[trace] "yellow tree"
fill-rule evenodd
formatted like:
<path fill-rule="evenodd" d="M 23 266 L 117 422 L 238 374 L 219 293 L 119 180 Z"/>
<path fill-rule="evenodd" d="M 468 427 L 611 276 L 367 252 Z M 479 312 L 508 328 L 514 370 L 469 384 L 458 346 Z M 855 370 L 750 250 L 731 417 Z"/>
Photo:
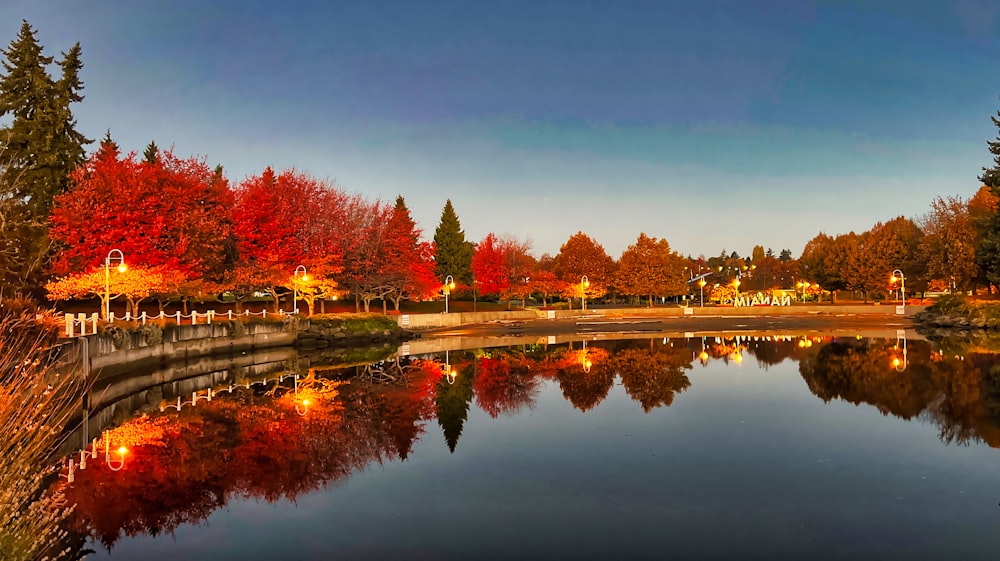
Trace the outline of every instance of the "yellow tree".
<path fill-rule="evenodd" d="M 969 203 L 958 197 L 936 198 L 931 202 L 931 210 L 926 216 L 923 223 L 924 237 L 920 246 L 921 252 L 926 257 L 928 278 L 932 280 L 944 281 L 942 284 L 951 288 L 968 289 L 979 275 L 979 270 L 976 263 L 976 244 L 978 233 L 970 217 Z"/>
<path fill-rule="evenodd" d="M 671 250 L 667 240 L 648 236 L 641 232 L 637 241 L 626 249 L 619 260 L 618 268 L 614 283 L 618 290 L 627 295 L 634 296 L 648 295 L 651 307 L 654 296 L 673 296 L 686 293 L 687 288 L 683 274 L 685 261 L 682 256 Z"/>
<path fill-rule="evenodd" d="M 287 287 L 292 288 L 299 298 L 306 302 L 309 316 L 314 315 L 315 305 L 317 300 L 329 298 L 337 298 L 339 284 L 335 281 L 322 275 L 314 276 L 307 274 L 301 275 L 294 275 L 288 279 Z"/>
<path fill-rule="evenodd" d="M 140 302 L 165 286 L 165 272 L 158 268 L 145 268 L 132 266 L 122 272 L 112 269 L 107 276 L 103 267 L 96 268 L 84 273 L 75 273 L 50 282 L 45 285 L 49 300 L 58 301 L 74 299 L 86 299 L 97 297 L 101 302 L 102 315 L 110 300 L 125 297 L 127 304 L 127 310 L 135 316 Z"/>

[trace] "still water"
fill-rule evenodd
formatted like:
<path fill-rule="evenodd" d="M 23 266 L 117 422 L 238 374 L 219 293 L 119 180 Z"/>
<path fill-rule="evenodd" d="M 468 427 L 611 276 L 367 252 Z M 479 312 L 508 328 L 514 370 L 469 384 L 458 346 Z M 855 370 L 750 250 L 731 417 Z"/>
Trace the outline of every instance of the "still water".
<path fill-rule="evenodd" d="M 390 358 L 371 366 L 314 366 L 296 380 L 217 388 L 212 400 L 172 407 L 171 399 L 108 432 L 110 460 L 77 472 L 67 496 L 79 505 L 68 523 L 79 548 L 94 550 L 88 559 L 663 559 L 997 559 L 1000 536 L 1000 370 L 992 353 L 895 338 L 763 337 L 699 337 L 541 343 Z"/>

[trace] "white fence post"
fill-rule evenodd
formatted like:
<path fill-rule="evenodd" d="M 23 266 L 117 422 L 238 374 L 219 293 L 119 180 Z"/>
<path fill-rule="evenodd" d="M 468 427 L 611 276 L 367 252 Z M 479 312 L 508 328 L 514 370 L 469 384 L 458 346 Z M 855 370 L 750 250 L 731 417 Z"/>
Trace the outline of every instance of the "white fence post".
<path fill-rule="evenodd" d="M 65 326 L 65 333 L 67 337 L 74 337 L 74 326 L 75 320 L 72 314 L 64 314 Z"/>
<path fill-rule="evenodd" d="M 97 328 L 99 315 L 96 313 L 91 314 L 91 334 L 97 334 Z M 87 329 L 82 330 L 85 332 Z"/>
<path fill-rule="evenodd" d="M 176 321 L 177 325 L 180 325 L 181 323 L 181 313 L 182 312 L 178 311 L 176 313 Z"/>

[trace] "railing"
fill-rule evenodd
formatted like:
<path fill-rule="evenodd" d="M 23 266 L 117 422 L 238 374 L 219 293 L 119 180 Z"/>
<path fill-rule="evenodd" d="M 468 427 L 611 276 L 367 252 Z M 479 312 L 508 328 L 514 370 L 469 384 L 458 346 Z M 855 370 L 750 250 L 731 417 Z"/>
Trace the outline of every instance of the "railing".
<path fill-rule="evenodd" d="M 116 317 L 114 312 L 110 312 L 109 324 L 117 320 L 145 324 L 151 321 L 176 321 L 177 325 L 186 324 L 196 325 L 200 323 L 205 324 L 211 323 L 217 319 L 223 319 L 230 321 L 239 317 L 248 317 L 252 316 L 267 317 L 268 315 L 282 317 L 293 314 L 280 309 L 277 313 L 264 310 L 253 312 L 247 310 L 241 313 L 235 313 L 231 310 L 221 314 L 211 310 L 206 312 L 193 311 L 188 314 L 183 314 L 179 311 L 171 314 L 163 312 L 153 315 L 143 312 L 139 315 L 133 316 L 127 312 L 122 316 Z M 87 314 L 81 313 L 74 314 L 66 313 L 64 317 L 65 327 L 64 336 L 69 337 L 84 336 L 97 333 L 99 317 L 98 313 Z"/>

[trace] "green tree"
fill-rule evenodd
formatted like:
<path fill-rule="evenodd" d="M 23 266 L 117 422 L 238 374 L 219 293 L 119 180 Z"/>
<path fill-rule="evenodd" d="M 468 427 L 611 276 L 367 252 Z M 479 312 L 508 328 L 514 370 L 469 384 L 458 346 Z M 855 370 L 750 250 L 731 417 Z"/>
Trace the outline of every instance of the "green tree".
<path fill-rule="evenodd" d="M 989 282 L 995 285 L 1000 284 L 1000 211 L 995 210 L 976 221 L 979 232 L 979 242 L 976 255 L 977 263 L 981 271 Z M 983 173 L 979 178 L 992 192 L 994 196 L 1000 197 L 1000 134 L 995 140 L 987 141 L 988 149 L 993 156 L 994 163 L 992 167 L 983 169 Z M 1000 110 L 996 116 L 991 116 L 991 121 L 995 126 L 1000 127 Z"/>
<path fill-rule="evenodd" d="M 472 281 L 471 267 L 473 254 L 473 245 L 466 241 L 465 235 L 451 201 L 448 199 L 443 210 L 439 224 L 436 229 L 433 240 L 435 245 L 435 274 L 443 282 L 448 275 L 452 275 L 456 282 L 471 285 Z"/>
<path fill-rule="evenodd" d="M 66 190 L 69 173 L 85 159 L 84 145 L 91 142 L 76 130 L 76 121 L 69 106 L 82 100 L 79 72 L 82 66 L 80 45 L 74 45 L 58 63 L 61 73 L 59 80 L 54 80 L 47 69 L 54 59 L 45 55 L 32 27 L 24 20 L 18 35 L 3 52 L 3 73 L 0 77 L 0 118 L 11 119 L 0 131 L 0 151 L 4 155 L 0 167 L 0 200 L 6 201 L 5 216 L 7 237 L 0 241 L 0 253 L 9 254 L 12 259 L 4 268 L 2 282 L 24 290 L 38 289 L 43 282 L 51 246 L 48 237 L 47 220 L 54 196 Z M 11 246 L 17 246 L 17 251 L 10 251 Z"/>

